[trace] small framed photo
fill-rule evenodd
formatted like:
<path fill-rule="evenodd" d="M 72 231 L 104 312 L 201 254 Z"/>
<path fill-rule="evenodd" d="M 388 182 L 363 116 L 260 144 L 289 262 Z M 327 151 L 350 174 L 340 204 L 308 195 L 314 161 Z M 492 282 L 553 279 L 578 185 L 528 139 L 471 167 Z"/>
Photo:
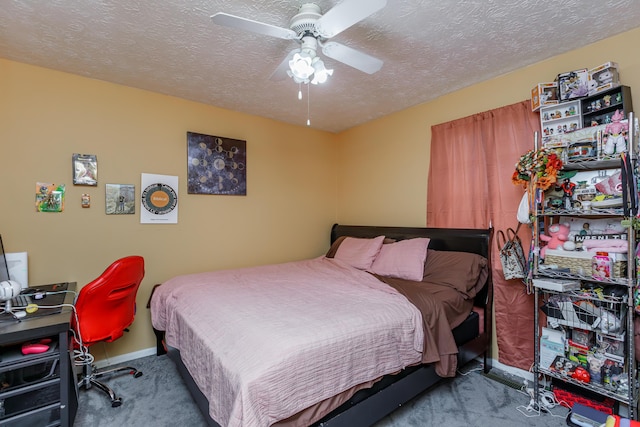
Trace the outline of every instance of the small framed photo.
<path fill-rule="evenodd" d="M 135 186 L 132 184 L 106 184 L 105 188 L 106 190 L 106 195 L 105 212 L 107 215 L 114 214 L 135 214 L 135 207 L 136 203 L 135 194 Z"/>
<path fill-rule="evenodd" d="M 80 185 L 97 186 L 97 159 L 96 155 L 88 154 L 80 154 L 74 153 L 72 157 L 73 184 Z"/>

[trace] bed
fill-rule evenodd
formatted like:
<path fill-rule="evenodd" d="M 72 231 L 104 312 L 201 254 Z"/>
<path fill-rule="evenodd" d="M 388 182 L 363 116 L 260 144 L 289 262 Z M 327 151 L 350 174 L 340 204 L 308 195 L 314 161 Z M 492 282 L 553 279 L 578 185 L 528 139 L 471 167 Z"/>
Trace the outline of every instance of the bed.
<path fill-rule="evenodd" d="M 158 339 L 158 354 L 166 353 L 175 363 L 200 409 L 211 426 L 271 425 L 284 426 L 364 426 L 372 424 L 445 378 L 455 375 L 456 369 L 475 358 L 483 357 L 485 373 L 491 369 L 491 317 L 493 293 L 490 269 L 490 244 L 493 229 L 455 229 L 335 225 L 331 229 L 331 250 L 323 257 L 276 265 L 179 276 L 155 287 L 150 300 L 153 327 Z M 413 249 L 425 244 L 419 278 L 414 267 L 422 252 Z"/>

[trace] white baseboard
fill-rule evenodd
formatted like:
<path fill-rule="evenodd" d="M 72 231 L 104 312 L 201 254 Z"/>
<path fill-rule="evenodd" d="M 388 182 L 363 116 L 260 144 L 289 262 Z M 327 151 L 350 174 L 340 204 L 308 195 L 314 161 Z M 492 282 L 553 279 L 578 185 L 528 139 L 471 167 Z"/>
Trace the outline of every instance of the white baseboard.
<path fill-rule="evenodd" d="M 156 347 L 149 348 L 122 355 L 111 357 L 107 359 L 101 360 L 96 362 L 95 364 L 97 368 L 104 368 L 108 366 L 129 362 L 129 361 L 144 357 L 154 355 L 156 354 Z"/>
<path fill-rule="evenodd" d="M 526 371 L 519 368 L 514 367 L 507 365 L 505 365 L 494 359 L 490 359 L 492 360 L 492 367 L 500 370 L 512 375 L 515 375 L 522 378 L 532 382 L 534 380 L 534 376 L 533 372 Z"/>

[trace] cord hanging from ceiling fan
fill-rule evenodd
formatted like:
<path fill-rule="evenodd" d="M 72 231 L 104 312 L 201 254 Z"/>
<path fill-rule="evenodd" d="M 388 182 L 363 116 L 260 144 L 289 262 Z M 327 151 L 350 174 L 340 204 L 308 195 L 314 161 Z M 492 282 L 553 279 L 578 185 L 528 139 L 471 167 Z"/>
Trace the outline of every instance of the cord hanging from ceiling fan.
<path fill-rule="evenodd" d="M 310 93 L 309 84 L 307 84 L 307 126 L 309 126 L 311 125 L 310 118 Z"/>
<path fill-rule="evenodd" d="M 307 126 L 311 126 L 310 115 L 310 84 L 306 82 L 307 92 L 307 123 L 306 121 Z M 298 95 L 298 100 L 302 100 L 302 90 L 301 88 L 302 82 L 298 82 L 299 86 Z"/>

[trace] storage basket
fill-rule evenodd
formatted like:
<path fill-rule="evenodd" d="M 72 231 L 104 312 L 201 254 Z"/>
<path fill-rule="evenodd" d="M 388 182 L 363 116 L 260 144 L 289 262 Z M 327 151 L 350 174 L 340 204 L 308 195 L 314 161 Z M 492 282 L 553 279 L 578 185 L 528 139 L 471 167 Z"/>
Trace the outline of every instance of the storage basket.
<path fill-rule="evenodd" d="M 557 387 L 553 387 L 553 392 L 557 401 L 562 405 L 569 408 L 572 408 L 574 403 L 579 403 L 593 408 L 599 411 L 604 412 L 613 416 L 614 400 L 610 398 L 605 398 L 601 401 L 597 401 Z"/>
<path fill-rule="evenodd" d="M 549 250 L 548 249 L 544 261 L 545 265 L 556 265 L 562 269 L 569 269 L 571 274 L 574 274 L 586 276 L 591 276 L 592 272 L 592 255 L 582 256 L 570 256 L 571 252 L 565 251 L 563 255 L 558 255 Z M 622 278 L 626 277 L 627 271 L 627 260 L 620 257 L 613 262 L 612 277 L 615 278 Z"/>
<path fill-rule="evenodd" d="M 624 328 L 626 316 L 626 305 L 622 297 L 604 295 L 593 292 L 583 290 L 561 293 L 549 292 L 541 309 L 550 319 L 559 324 L 574 328 L 600 332 L 604 334 L 618 336 L 624 333 Z"/>

